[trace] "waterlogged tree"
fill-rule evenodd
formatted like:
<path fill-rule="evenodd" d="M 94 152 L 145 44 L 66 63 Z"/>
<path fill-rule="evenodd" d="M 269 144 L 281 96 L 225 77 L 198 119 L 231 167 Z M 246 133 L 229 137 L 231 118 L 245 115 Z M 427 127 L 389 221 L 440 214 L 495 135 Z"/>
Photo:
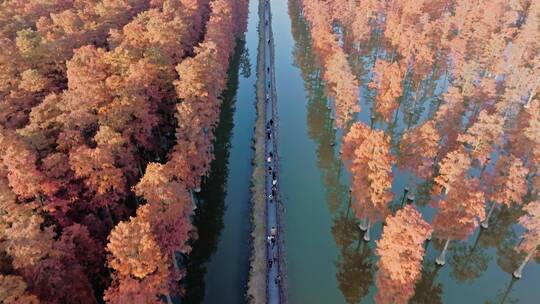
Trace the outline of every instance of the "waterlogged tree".
<path fill-rule="evenodd" d="M 539 149 L 531 149 L 531 147 L 537 147 L 540 143 L 540 100 L 534 99 L 529 105 L 522 108 L 516 119 L 516 126 L 510 131 L 509 148 L 513 154 L 520 158 L 527 167 L 533 168 L 540 160 L 540 153 Z"/>
<path fill-rule="evenodd" d="M 437 264 L 441 265 L 445 265 L 445 257 L 448 246 L 451 240 L 465 240 L 471 235 L 485 217 L 484 196 L 479 180 L 475 178 L 465 177 L 461 174 L 457 179 L 453 180 L 447 189 L 451 189 L 444 198 L 436 202 L 437 212 L 433 220 L 432 225 L 434 229 L 434 234 L 438 239 L 445 240 L 444 248 L 440 255 L 436 260 Z"/>
<path fill-rule="evenodd" d="M 514 272 L 513 274 L 515 278 L 521 278 L 523 269 L 530 259 L 538 255 L 538 249 L 540 245 L 540 201 L 534 201 L 529 203 L 523 208 L 527 212 L 519 220 L 519 222 L 526 230 L 522 237 L 522 241 L 516 248 L 516 250 L 526 254 L 525 258 L 518 268 Z"/>
<path fill-rule="evenodd" d="M 494 149 L 501 141 L 502 137 L 504 120 L 497 114 L 490 114 L 485 110 L 480 113 L 478 119 L 465 133 L 458 136 L 458 141 L 464 144 L 470 152 L 472 158 L 479 161 L 481 167 L 484 167 L 491 153 Z"/>
<path fill-rule="evenodd" d="M 429 224 L 424 221 L 420 213 L 412 205 L 408 205 L 401 209 L 393 216 L 387 217 L 386 222 L 381 239 L 377 242 L 376 254 L 380 257 L 378 264 L 379 268 L 377 275 L 376 283 L 378 291 L 375 297 L 375 303 L 408 303 L 409 299 L 413 296 L 416 283 L 419 281 L 422 271 L 422 261 L 424 257 L 425 251 L 424 243 L 431 233 L 431 228 Z"/>
<path fill-rule="evenodd" d="M 360 111 L 358 103 L 358 82 L 352 72 L 346 56 L 343 50 L 336 40 L 335 36 L 332 32 L 331 19 L 329 15 L 329 10 L 328 3 L 317 0 L 303 1 L 305 16 L 311 27 L 311 37 L 313 42 L 314 50 L 321 60 L 323 64 L 323 78 L 326 83 L 330 95 L 335 99 L 336 117 L 336 126 L 342 128 L 350 120 L 353 114 Z"/>
<path fill-rule="evenodd" d="M 398 157 L 398 167 L 405 169 L 409 169 L 422 179 L 429 179 L 433 174 L 433 167 L 435 164 L 437 154 L 439 150 L 440 135 L 435 127 L 435 123 L 433 120 L 429 120 L 421 125 L 408 131 L 404 134 L 400 145 L 400 149 Z"/>
<path fill-rule="evenodd" d="M 503 155 L 498 159 L 493 172 L 489 179 L 487 187 L 488 196 L 487 199 L 492 203 L 486 218 L 482 223 L 482 228 L 488 228 L 489 220 L 496 206 L 500 204 L 509 208 L 513 203 L 520 204 L 527 191 L 527 183 L 526 179 L 528 171 L 521 160 L 511 155 Z"/>
<path fill-rule="evenodd" d="M 330 88 L 332 95 L 335 99 L 336 115 L 335 113 L 337 127 L 344 127 L 351 119 L 354 113 L 360 112 L 360 109 L 358 97 L 358 82 L 352 75 L 351 69 L 347 60 L 343 55 L 338 52 L 336 52 L 329 57 L 326 63 L 326 68 L 324 76 L 331 85 Z"/>
<path fill-rule="evenodd" d="M 399 106 L 398 99 L 403 94 L 403 79 L 405 75 L 405 67 L 396 61 L 392 63 L 378 59 L 375 63 L 373 70 L 374 74 L 374 78 L 369 85 L 370 88 L 377 89 L 377 94 L 375 100 L 375 111 L 381 115 L 388 123 L 391 119 L 392 115 Z"/>
<path fill-rule="evenodd" d="M 369 232 L 371 224 L 377 221 L 385 218 L 388 213 L 388 205 L 391 201 L 393 196 L 390 190 L 392 182 L 392 166 L 394 159 L 390 151 L 390 138 L 380 130 L 375 130 L 360 122 L 353 124 L 347 135 L 343 139 L 342 156 L 352 176 L 352 193 L 355 202 L 354 207 L 357 217 L 364 222 L 362 229 L 366 230 L 364 238 L 367 242 L 370 239 Z"/>
<path fill-rule="evenodd" d="M 454 183 L 458 182 L 466 177 L 472 161 L 466 152 L 462 149 L 458 149 L 449 153 L 439 164 L 439 175 L 435 177 L 435 182 L 441 189 L 445 189 L 445 193 L 448 193 L 452 188 Z"/>

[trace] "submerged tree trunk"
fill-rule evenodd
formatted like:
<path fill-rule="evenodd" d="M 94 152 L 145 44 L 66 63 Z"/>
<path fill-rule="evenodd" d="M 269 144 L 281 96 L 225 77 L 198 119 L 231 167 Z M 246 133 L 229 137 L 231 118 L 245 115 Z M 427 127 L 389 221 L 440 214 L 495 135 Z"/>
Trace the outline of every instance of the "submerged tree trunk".
<path fill-rule="evenodd" d="M 536 251 L 536 249 L 532 249 L 527 255 L 525 259 L 519 267 L 513 272 L 513 276 L 518 279 L 519 279 L 522 277 L 522 273 L 523 269 L 528 262 Z"/>
<path fill-rule="evenodd" d="M 367 222 L 367 226 L 364 236 L 364 241 L 369 242 L 370 240 L 370 222 L 368 218 Z"/>
<path fill-rule="evenodd" d="M 366 215 L 361 221 L 359 225 L 360 230 L 365 231 L 368 229 L 368 219 Z"/>
<path fill-rule="evenodd" d="M 446 252 L 448 248 L 450 240 L 451 239 L 447 239 L 445 243 L 444 247 L 441 253 L 436 259 L 436 264 L 440 266 L 444 266 L 445 264 L 445 260 Z"/>
<path fill-rule="evenodd" d="M 170 296 L 170 294 L 167 294 L 165 295 L 166 297 L 167 304 L 173 304 L 172 300 Z"/>
<path fill-rule="evenodd" d="M 483 222 L 482 220 L 481 226 L 482 228 L 487 229 L 489 225 L 489 220 L 496 206 L 496 202 L 493 202 L 490 208 L 487 216 Z"/>
<path fill-rule="evenodd" d="M 516 278 L 512 277 L 512 279 L 507 288 L 505 291 L 505 292 L 500 303 L 500 304 L 504 304 L 515 282 L 517 281 Z"/>

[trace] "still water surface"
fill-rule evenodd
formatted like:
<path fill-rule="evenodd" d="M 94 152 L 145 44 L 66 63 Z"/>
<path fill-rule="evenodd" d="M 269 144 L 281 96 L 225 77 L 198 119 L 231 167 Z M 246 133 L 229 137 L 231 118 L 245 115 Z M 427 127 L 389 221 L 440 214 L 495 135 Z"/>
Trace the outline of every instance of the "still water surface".
<path fill-rule="evenodd" d="M 239 41 L 229 69 L 227 89 L 224 93 L 219 125 L 215 131 L 216 139 L 214 146 L 215 159 L 211 166 L 211 173 L 198 196 L 200 203 L 194 220 L 200 238 L 194 242 L 193 251 L 190 255 L 187 269 L 186 288 L 187 292 L 183 303 L 207 303 L 240 304 L 245 302 L 245 289 L 249 267 L 250 249 L 249 245 L 250 223 L 250 202 L 251 160 L 253 156 L 251 144 L 255 119 L 255 67 L 258 41 L 257 24 L 257 1 L 250 1 L 248 27 L 243 41 Z"/>
<path fill-rule="evenodd" d="M 286 243 L 289 284 L 289 298 L 291 303 L 372 303 L 375 292 L 376 259 L 374 242 L 364 243 L 352 211 L 349 207 L 348 176 L 339 159 L 339 144 L 342 134 L 334 130 L 318 62 L 312 51 L 308 29 L 295 0 L 272 0 L 274 38 L 276 45 L 276 71 L 281 133 L 280 141 L 283 195 L 286 199 Z M 417 287 L 412 303 L 540 303 L 540 264 L 532 262 L 526 266 L 523 279 L 515 282 L 510 275 L 522 259 L 512 248 L 519 242 L 520 228 L 514 224 L 521 214 L 519 210 L 504 209 L 494 218 L 488 231 L 477 232 L 465 242 L 452 242 L 447 258 L 447 265 L 441 268 L 435 266 L 434 260 L 443 245 L 436 240 L 428 244 L 422 280 Z M 415 105 L 409 97 L 403 100 L 394 124 L 385 130 L 397 142 L 406 128 L 420 124 L 436 110 L 444 82 L 442 78 L 434 83 L 428 95 Z M 397 209 L 402 199 L 404 187 L 417 185 L 415 192 L 416 204 L 429 222 L 435 212 L 428 202 L 429 186 L 415 181 L 405 173 L 394 168 L 394 205 Z M 356 119 L 370 125 L 372 103 L 367 84 L 370 80 L 364 71 L 370 70 L 364 54 L 356 54 L 348 48 L 351 64 L 361 83 L 360 91 L 362 111 Z M 372 231 L 372 240 L 380 238 L 381 228 L 380 222 Z M 374 127 L 383 128 L 382 124 L 375 121 Z"/>

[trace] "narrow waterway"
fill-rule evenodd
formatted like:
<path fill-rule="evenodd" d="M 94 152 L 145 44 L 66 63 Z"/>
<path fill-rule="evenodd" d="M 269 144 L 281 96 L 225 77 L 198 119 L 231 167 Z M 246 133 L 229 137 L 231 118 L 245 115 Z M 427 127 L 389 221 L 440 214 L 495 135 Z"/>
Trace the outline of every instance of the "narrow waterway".
<path fill-rule="evenodd" d="M 255 69 L 258 39 L 257 26 L 257 0 L 250 1 L 249 11 L 248 28 L 243 40 L 238 43 L 229 71 L 227 90 L 223 93 L 220 123 L 215 131 L 216 139 L 214 146 L 215 159 L 211 166 L 211 174 L 205 182 L 201 192 L 197 197 L 200 202 L 194 221 L 198 231 L 198 238 L 194 243 L 193 250 L 190 255 L 187 269 L 188 275 L 185 281 L 187 293 L 183 303 L 207 303 L 240 304 L 245 302 L 245 293 L 250 254 L 249 236 L 250 230 L 250 193 L 252 148 L 251 143 L 255 118 L 255 87 L 256 76 Z"/>

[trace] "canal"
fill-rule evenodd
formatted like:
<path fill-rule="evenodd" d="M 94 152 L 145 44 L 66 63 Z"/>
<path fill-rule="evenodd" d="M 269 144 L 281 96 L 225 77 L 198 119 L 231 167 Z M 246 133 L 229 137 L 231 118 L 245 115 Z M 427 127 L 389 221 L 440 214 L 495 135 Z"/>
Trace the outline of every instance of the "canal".
<path fill-rule="evenodd" d="M 237 46 L 229 68 L 227 88 L 222 95 L 222 105 L 219 124 L 215 131 L 216 139 L 214 146 L 215 159 L 211 165 L 211 172 L 197 197 L 199 204 L 194 221 L 198 231 L 198 238 L 193 245 L 193 250 L 189 257 L 187 271 L 188 275 L 185 281 L 186 293 L 182 303 L 208 303 L 237 304 L 244 303 L 250 256 L 250 188 L 252 167 L 251 162 L 253 155 L 251 144 L 255 119 L 255 87 L 256 75 L 255 70 L 258 40 L 257 23 L 257 1 L 251 0 L 249 6 L 248 27 L 243 39 L 237 42 Z"/>

